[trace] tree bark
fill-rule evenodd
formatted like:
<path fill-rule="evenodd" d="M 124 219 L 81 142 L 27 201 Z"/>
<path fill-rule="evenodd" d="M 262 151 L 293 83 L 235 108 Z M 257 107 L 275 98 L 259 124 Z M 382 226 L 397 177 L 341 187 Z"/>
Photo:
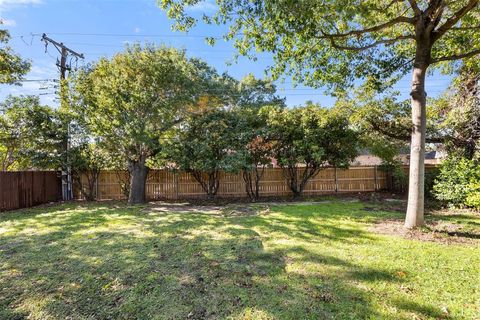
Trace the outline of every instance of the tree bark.
<path fill-rule="evenodd" d="M 128 169 L 130 174 L 130 189 L 128 201 L 129 204 L 141 204 L 146 202 L 146 197 L 145 193 L 146 185 L 146 181 L 149 170 L 145 163 L 147 157 L 141 156 L 138 160 L 134 161 L 129 161 L 128 165 Z"/>
<path fill-rule="evenodd" d="M 94 169 L 90 171 L 80 172 L 75 171 L 77 170 L 72 170 L 72 178 L 73 182 L 77 184 L 80 194 L 86 201 L 94 201 L 96 196 L 95 191 L 95 184 L 98 179 L 100 173 L 100 169 Z M 82 181 L 82 175 L 84 175 L 87 181 L 87 186 L 84 185 Z"/>
<path fill-rule="evenodd" d="M 410 228 L 421 227 L 424 223 L 424 180 L 425 164 L 424 166 L 425 154 L 426 122 L 426 103 L 425 80 L 431 54 L 431 47 L 426 39 L 417 40 L 417 49 L 412 78 L 411 104 L 412 108 L 412 130 L 410 159 L 409 180 L 408 205 L 406 214 L 405 227 Z"/>
<path fill-rule="evenodd" d="M 214 199 L 218 191 L 220 183 L 219 178 L 219 174 L 218 170 L 214 170 L 207 173 L 201 171 L 195 170 L 190 170 L 189 172 L 200 185 L 207 195 L 207 198 L 211 200 Z"/>
<path fill-rule="evenodd" d="M 248 168 L 243 170 L 242 174 L 246 189 L 246 192 L 252 202 L 258 201 L 260 197 L 260 182 L 264 173 L 265 167 L 263 164 L 259 169 L 259 165 L 255 165 L 253 169 Z"/>

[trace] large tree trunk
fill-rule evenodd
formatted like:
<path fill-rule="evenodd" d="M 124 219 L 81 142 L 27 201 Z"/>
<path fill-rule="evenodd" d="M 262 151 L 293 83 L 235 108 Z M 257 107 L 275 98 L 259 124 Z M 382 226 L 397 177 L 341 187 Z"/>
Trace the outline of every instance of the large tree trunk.
<path fill-rule="evenodd" d="M 146 202 L 146 197 L 145 193 L 146 181 L 148 173 L 148 168 L 145 163 L 146 159 L 142 156 L 136 161 L 129 161 L 128 165 L 128 169 L 130 174 L 130 189 L 128 201 L 129 204 L 141 204 Z"/>
<path fill-rule="evenodd" d="M 427 41 L 417 42 L 417 52 L 413 70 L 411 99 L 412 111 L 412 131 L 410 160 L 409 183 L 408 204 L 405 222 L 405 227 L 410 228 L 421 227 L 424 223 L 424 179 L 425 165 L 424 167 L 425 151 L 426 123 L 426 103 L 425 80 L 431 53 L 431 48 Z"/>

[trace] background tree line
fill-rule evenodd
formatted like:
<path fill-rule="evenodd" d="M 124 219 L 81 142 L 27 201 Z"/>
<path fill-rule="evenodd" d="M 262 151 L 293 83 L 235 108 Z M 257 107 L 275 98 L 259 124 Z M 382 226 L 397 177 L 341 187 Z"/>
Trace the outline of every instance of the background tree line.
<path fill-rule="evenodd" d="M 275 88 L 271 81 L 259 80 L 250 75 L 241 81 L 217 72 L 200 60 L 187 58 L 184 52 L 170 48 L 140 47 L 134 46 L 110 60 L 103 59 L 83 70 L 68 82 L 62 98 L 65 107 L 57 110 L 40 104 L 38 97 L 10 97 L 0 104 L 0 156 L 3 170 L 34 168 L 57 169 L 67 164 L 73 168 L 73 178 L 79 185 L 81 174 L 87 177 L 87 185 L 80 188 L 85 198 L 92 199 L 94 182 L 102 168 L 128 169 L 130 178 L 123 187 L 131 203 L 144 201 L 146 176 L 150 167 L 169 167 L 190 171 L 210 197 L 215 196 L 219 185 L 218 175 L 219 171 L 242 172 L 250 198 L 256 199 L 264 169 L 274 157 L 285 171 L 285 176 L 294 195 L 300 195 L 309 179 L 325 164 L 345 166 L 361 146 L 382 157 L 386 165 L 396 168 L 398 151 L 409 146 L 412 113 L 408 101 L 398 101 L 396 93 L 384 85 L 380 94 L 378 82 L 367 81 L 352 91 L 337 91 L 338 102 L 331 111 L 312 105 L 290 110 L 285 108 L 284 102 L 275 95 Z M 478 66 L 476 60 L 466 60 L 456 65 L 444 65 L 446 72 L 455 72 L 457 76 L 450 89 L 438 99 L 430 99 L 426 111 L 425 140 L 428 146 L 443 145 L 450 155 L 435 181 L 432 194 L 439 199 L 457 205 L 478 206 L 479 191 L 478 164 L 479 114 Z M 29 68 L 29 62 L 23 60 L 8 47 L 9 33 L 1 30 L 2 83 L 18 84 Z M 73 145 L 67 154 L 63 144 L 69 134 Z"/>
<path fill-rule="evenodd" d="M 41 168 L 57 169 L 66 165 L 71 167 L 73 179 L 86 199 L 91 200 L 94 196 L 94 186 L 101 168 L 128 169 L 129 177 L 128 197 L 130 204 L 145 202 L 145 185 L 149 169 L 162 167 L 190 172 L 210 198 L 214 198 L 220 185 L 219 172 L 241 173 L 246 183 L 246 193 L 255 201 L 259 196 L 259 186 L 265 168 L 274 158 L 283 169 L 290 188 L 296 198 L 301 195 L 308 181 L 326 164 L 345 168 L 356 155 L 358 148 L 358 133 L 352 129 L 346 116 L 313 104 L 291 109 L 286 108 L 284 101 L 276 95 L 276 89 L 270 80 L 260 80 L 249 74 L 239 82 L 226 74 L 220 74 L 201 60 L 186 57 L 185 52 L 166 47 L 132 46 L 110 59 L 104 58 L 85 68 L 69 79 L 62 97 L 62 107 L 58 109 L 40 105 L 37 97 L 10 97 L 1 105 L 4 165 L 4 169 Z M 69 135 L 70 149 L 64 150 L 65 136 Z"/>

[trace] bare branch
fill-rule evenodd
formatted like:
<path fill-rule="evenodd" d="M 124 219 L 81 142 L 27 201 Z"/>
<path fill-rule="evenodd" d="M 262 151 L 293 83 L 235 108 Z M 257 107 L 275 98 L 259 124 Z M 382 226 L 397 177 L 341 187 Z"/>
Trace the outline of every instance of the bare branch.
<path fill-rule="evenodd" d="M 420 16 L 422 13 L 416 1 L 417 0 L 408 0 L 408 1 L 416 16 Z"/>
<path fill-rule="evenodd" d="M 430 21 L 426 29 L 427 32 L 429 33 L 437 27 L 440 22 L 445 9 L 446 5 L 445 1 L 441 0 L 436 0 L 438 1 L 430 1 L 430 4 L 428 8 L 424 13 L 424 17 L 429 17 Z"/>
<path fill-rule="evenodd" d="M 402 133 L 402 128 L 392 128 L 389 126 L 388 122 L 384 122 L 380 121 L 380 122 L 376 119 L 366 119 L 371 126 L 373 130 L 389 138 L 397 140 L 406 142 L 411 141 L 411 134 Z M 443 137 L 426 137 L 426 143 L 444 143 L 447 137 Z M 394 130 L 385 129 L 389 127 Z"/>
<path fill-rule="evenodd" d="M 330 34 L 323 33 L 326 38 L 345 38 L 354 35 L 362 35 L 368 33 L 379 31 L 383 30 L 389 27 L 402 23 L 406 23 L 413 24 L 415 19 L 407 17 L 401 16 L 400 16 L 398 17 L 393 19 L 385 23 L 368 28 L 360 30 L 353 30 L 349 32 L 344 33 L 340 33 Z"/>
<path fill-rule="evenodd" d="M 480 49 L 477 49 L 464 54 L 462 54 L 454 55 L 441 57 L 437 58 L 433 58 L 431 64 L 446 61 L 460 60 L 461 59 L 468 58 L 472 57 L 476 55 L 480 55 Z"/>
<path fill-rule="evenodd" d="M 463 7 L 456 12 L 442 25 L 433 33 L 434 39 L 435 40 L 439 39 L 442 36 L 449 30 L 464 16 L 478 5 L 480 0 L 469 0 L 469 2 Z"/>
<path fill-rule="evenodd" d="M 395 38 L 389 39 L 379 40 L 367 45 L 357 47 L 353 46 L 346 46 L 340 45 L 336 43 L 334 38 L 332 37 L 328 37 L 333 48 L 340 49 L 338 50 L 358 51 L 362 51 L 367 50 L 382 44 L 389 45 L 391 45 L 400 41 L 414 39 L 413 35 L 403 35 Z"/>

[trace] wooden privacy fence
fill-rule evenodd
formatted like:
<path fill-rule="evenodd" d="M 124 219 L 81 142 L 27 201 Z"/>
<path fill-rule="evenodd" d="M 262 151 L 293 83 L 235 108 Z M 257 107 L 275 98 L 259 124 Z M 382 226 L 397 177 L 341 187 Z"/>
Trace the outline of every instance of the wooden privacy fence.
<path fill-rule="evenodd" d="M 61 179 L 55 171 L 20 171 L 18 172 L 0 172 L 0 211 L 11 210 L 30 207 L 37 205 L 51 202 L 61 200 Z"/>
<path fill-rule="evenodd" d="M 368 192 L 387 189 L 387 173 L 375 167 L 351 167 L 345 170 L 329 167 L 322 170 L 309 181 L 304 191 L 304 195 L 318 195 L 339 192 Z M 198 182 L 188 172 L 175 172 L 168 170 L 151 170 L 147 178 L 146 195 L 149 200 L 200 198 L 206 197 L 205 193 Z M 125 199 L 126 195 L 122 191 L 122 184 L 128 181 L 127 173 L 122 171 L 102 171 L 95 187 L 96 200 L 113 199 Z M 284 177 L 282 169 L 278 168 L 266 168 L 260 184 L 260 196 L 264 197 L 271 196 L 290 196 L 291 192 Z M 217 196 L 221 198 L 234 198 L 247 197 L 245 186 L 241 173 L 237 174 L 229 173 L 220 173 L 220 185 Z M 76 197 L 80 198 L 77 185 Z"/>

